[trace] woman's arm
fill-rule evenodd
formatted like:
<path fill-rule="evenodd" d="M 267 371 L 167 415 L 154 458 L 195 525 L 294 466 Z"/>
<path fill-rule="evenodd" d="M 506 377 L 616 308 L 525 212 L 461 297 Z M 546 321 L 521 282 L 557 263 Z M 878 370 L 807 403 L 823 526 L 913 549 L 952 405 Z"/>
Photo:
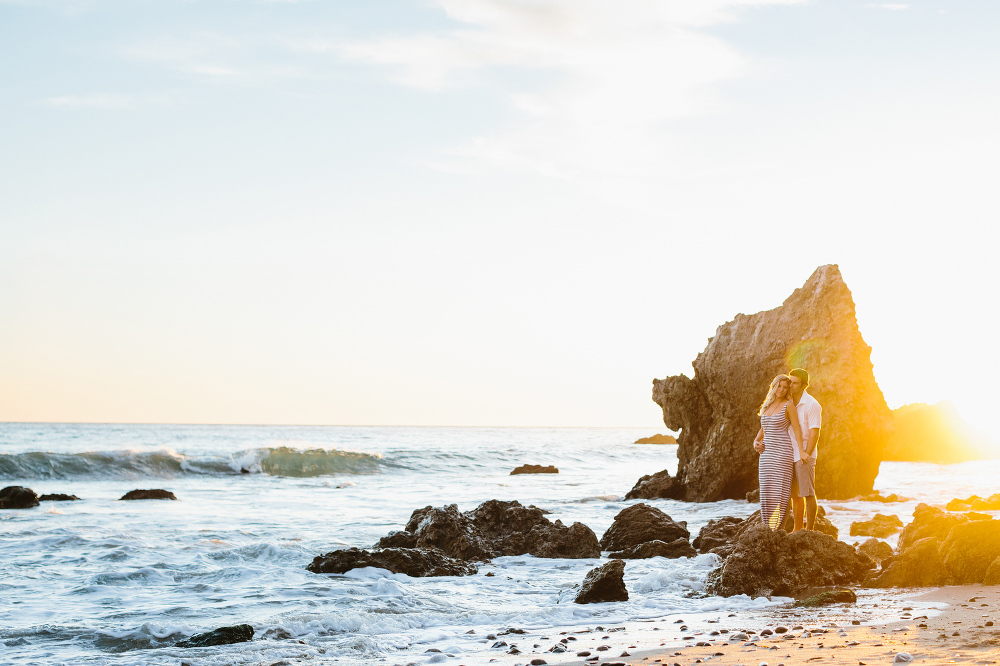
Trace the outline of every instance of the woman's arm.
<path fill-rule="evenodd" d="M 801 429 L 796 408 L 790 402 L 786 404 L 786 415 L 790 422 L 797 441 L 796 441 L 803 460 L 809 457 L 805 451 Z"/>
<path fill-rule="evenodd" d="M 762 453 L 764 450 L 763 435 L 764 437 L 762 426 L 755 437 L 753 446 L 758 453 Z"/>

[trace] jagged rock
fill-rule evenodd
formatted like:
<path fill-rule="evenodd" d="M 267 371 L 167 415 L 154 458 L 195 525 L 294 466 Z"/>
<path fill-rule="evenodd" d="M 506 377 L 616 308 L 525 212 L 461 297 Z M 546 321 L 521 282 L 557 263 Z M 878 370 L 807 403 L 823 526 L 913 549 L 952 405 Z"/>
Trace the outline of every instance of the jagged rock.
<path fill-rule="evenodd" d="M 676 438 L 669 435 L 657 434 L 650 437 L 640 438 L 633 443 L 637 444 L 676 444 L 677 442 Z"/>
<path fill-rule="evenodd" d="M 762 524 L 752 526 L 741 534 L 732 553 L 724 560 L 723 564 L 709 575 L 706 589 L 709 593 L 727 597 L 739 594 L 746 594 L 752 597 L 777 595 L 782 596 L 793 596 L 815 587 L 841 586 L 859 584 L 874 565 L 869 558 L 856 552 L 854 548 L 829 536 L 813 530 L 803 530 L 789 535 L 780 529 L 772 531 Z"/>
<path fill-rule="evenodd" d="M 850 536 L 869 536 L 873 537 L 884 538 L 896 533 L 902 529 L 904 524 L 897 516 L 893 515 L 876 514 L 870 521 L 859 521 L 851 523 Z"/>
<path fill-rule="evenodd" d="M 556 474 L 560 471 L 554 466 L 545 466 L 526 464 L 518 467 L 511 471 L 509 475 L 530 474 Z"/>
<path fill-rule="evenodd" d="M 814 526 L 814 530 L 837 539 L 839 535 L 839 530 L 826 516 L 825 508 L 821 505 L 817 507 L 817 515 Z M 790 508 L 783 527 L 784 531 L 791 533 L 794 528 L 794 517 Z M 761 523 L 760 512 L 756 511 L 749 519 L 756 523 Z"/>
<path fill-rule="evenodd" d="M 857 547 L 858 551 L 880 564 L 893 556 L 893 548 L 887 543 L 875 538 L 870 538 Z"/>
<path fill-rule="evenodd" d="M 683 490 L 670 475 L 668 469 L 651 475 L 645 475 L 638 480 L 635 485 L 625 496 L 625 500 L 638 499 L 648 499 L 667 498 L 678 499 L 683 494 Z"/>
<path fill-rule="evenodd" d="M 681 375 L 653 381 L 653 399 L 662 409 L 665 426 L 679 432 L 677 479 L 659 478 L 654 488 L 642 491 L 640 482 L 627 497 L 667 497 L 699 502 L 743 498 L 757 486 L 758 457 L 751 444 L 760 424 L 756 413 L 772 377 L 793 367 L 804 367 L 812 376 L 809 391 L 823 406 L 823 424 L 816 477 L 818 497 L 844 499 L 871 492 L 891 426 L 891 414 L 872 373 L 871 348 L 864 342 L 858 329 L 853 299 L 836 265 L 819 266 L 802 288 L 796 290 L 780 307 L 748 316 L 741 314 L 720 328 L 694 363 L 694 379 Z"/>
<path fill-rule="evenodd" d="M 950 513 L 920 503 L 914 511 L 914 520 L 903 529 L 894 556 L 883 564 L 883 570 L 865 583 L 870 587 L 882 588 L 966 584 L 983 584 L 993 564 L 1000 556 L 1000 521 L 993 521 L 991 516 L 972 512 L 963 514 Z"/>
<path fill-rule="evenodd" d="M 731 516 L 727 516 L 710 520 L 699 532 L 691 545 L 700 553 L 707 553 L 718 547 L 728 545 L 736 540 L 744 523 L 745 519 Z"/>
<path fill-rule="evenodd" d="M 856 593 L 852 590 L 848 589 L 843 589 L 824 592 L 795 602 L 793 607 L 816 607 L 833 604 L 842 603 L 856 603 L 857 599 Z"/>
<path fill-rule="evenodd" d="M 612 524 L 601 538 L 600 545 L 603 550 L 618 551 L 629 549 L 650 541 L 660 541 L 669 543 L 679 539 L 687 540 L 690 535 L 685 523 L 679 523 L 660 510 L 645 503 L 638 503 L 624 509 L 616 515 Z"/>
<path fill-rule="evenodd" d="M 172 492 L 161 489 L 138 489 L 130 491 L 120 498 L 120 500 L 158 500 L 162 499 L 177 500 L 176 496 Z"/>
<path fill-rule="evenodd" d="M 946 507 L 948 511 L 958 511 L 962 512 L 973 511 L 987 511 L 1000 510 L 1000 492 L 984 499 L 974 495 L 964 500 L 956 498 L 949 501 Z"/>
<path fill-rule="evenodd" d="M 655 557 L 661 557 L 672 559 L 683 557 L 692 557 L 698 554 L 686 538 L 679 538 L 668 543 L 663 541 L 657 540 L 648 541 L 626 549 L 609 553 L 609 558 L 624 559 L 645 559 Z"/>
<path fill-rule="evenodd" d="M 35 492 L 29 488 L 18 486 L 11 486 L 0 489 L 0 509 L 20 509 L 31 508 L 39 505 L 39 501 Z"/>
<path fill-rule="evenodd" d="M 537 557 L 568 558 L 594 558 L 600 556 L 600 547 L 593 531 L 578 521 L 567 527 L 559 519 L 553 523 L 544 517 L 544 511 L 534 506 L 525 507 L 516 501 L 489 500 L 472 511 L 460 512 L 455 504 L 440 508 L 428 506 L 414 511 L 404 530 L 389 534 L 378 542 L 377 547 L 422 548 L 438 548 L 451 557 L 463 560 L 486 561 L 498 556 L 530 554 Z"/>
<path fill-rule="evenodd" d="M 389 548 L 369 550 L 350 548 L 330 552 L 316 557 L 306 568 L 313 573 L 343 573 L 352 569 L 366 567 L 375 567 L 389 570 L 394 573 L 401 573 L 414 577 L 449 576 L 461 576 L 475 574 L 478 570 L 475 565 L 450 557 L 438 549 Z"/>
<path fill-rule="evenodd" d="M 81 499 L 75 495 L 61 494 L 44 494 L 37 499 L 40 501 L 77 501 Z"/>
<path fill-rule="evenodd" d="M 623 578 L 625 564 L 623 560 L 614 559 L 590 571 L 586 574 L 579 593 L 575 599 L 576 603 L 584 604 L 617 601 L 627 601 L 629 597 Z"/>
<path fill-rule="evenodd" d="M 203 647 L 223 645 L 252 641 L 254 634 L 253 626 L 246 624 L 232 626 L 221 627 L 210 632 L 195 635 L 176 644 L 177 647 Z"/>

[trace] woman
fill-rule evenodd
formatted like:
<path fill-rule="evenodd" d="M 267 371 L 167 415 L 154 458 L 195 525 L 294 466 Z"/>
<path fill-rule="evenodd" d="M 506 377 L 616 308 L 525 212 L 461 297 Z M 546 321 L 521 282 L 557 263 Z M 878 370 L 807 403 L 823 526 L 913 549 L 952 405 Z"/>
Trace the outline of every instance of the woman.
<path fill-rule="evenodd" d="M 796 408 L 790 399 L 790 377 L 778 374 L 771 382 L 769 391 L 758 413 L 761 420 L 761 427 L 754 441 L 754 448 L 761 453 L 759 461 L 759 483 L 762 522 L 773 530 L 783 526 L 788 514 L 792 477 L 794 467 L 792 445 L 798 446 L 803 458 L 807 457 L 803 449 L 803 441 Z M 788 434 L 790 425 L 796 439 L 794 444 Z"/>

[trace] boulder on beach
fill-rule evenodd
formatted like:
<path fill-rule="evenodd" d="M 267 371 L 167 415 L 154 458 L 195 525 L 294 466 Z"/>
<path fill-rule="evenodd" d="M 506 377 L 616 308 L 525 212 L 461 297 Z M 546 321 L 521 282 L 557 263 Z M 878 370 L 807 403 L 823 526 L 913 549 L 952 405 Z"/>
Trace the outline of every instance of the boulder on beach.
<path fill-rule="evenodd" d="M 693 548 L 687 538 L 678 538 L 668 543 L 660 540 L 647 541 L 620 551 L 609 552 L 609 558 L 622 559 L 646 559 L 654 557 L 663 557 L 669 559 L 697 556 L 698 552 Z"/>
<path fill-rule="evenodd" d="M 856 521 L 851 524 L 850 533 L 851 536 L 866 536 L 884 538 L 896 533 L 902 529 L 904 524 L 898 516 L 892 515 L 876 514 L 870 521 Z"/>
<path fill-rule="evenodd" d="M 679 539 L 687 540 L 690 536 L 685 523 L 678 523 L 661 510 L 644 503 L 637 503 L 622 510 L 616 515 L 612 524 L 601 538 L 600 545 L 603 550 L 618 551 L 629 549 L 651 541 L 658 541 L 669 543 Z"/>
<path fill-rule="evenodd" d="M 39 505 L 39 500 L 35 492 L 29 488 L 18 486 L 11 486 L 0 489 L 0 509 L 23 509 L 35 507 Z"/>
<path fill-rule="evenodd" d="M 883 564 L 883 569 L 866 583 L 869 587 L 880 588 L 980 584 L 998 584 L 990 573 L 994 566 L 1000 568 L 1000 521 L 994 521 L 990 515 L 971 512 L 963 514 L 950 513 L 919 503 L 914 512 L 914 520 L 903 529 L 894 556 Z"/>
<path fill-rule="evenodd" d="M 654 444 L 659 445 L 672 444 L 676 444 L 677 442 L 676 438 L 670 435 L 656 434 L 652 436 L 637 439 L 634 443 L 637 444 Z"/>
<path fill-rule="evenodd" d="M 816 477 L 818 497 L 844 499 L 871 492 L 891 429 L 892 416 L 872 373 L 871 350 L 859 332 L 853 299 L 835 264 L 818 267 L 806 283 L 777 308 L 747 316 L 742 314 L 718 328 L 705 350 L 695 359 L 693 379 L 680 375 L 653 380 L 653 400 L 661 407 L 666 428 L 679 432 L 677 478 L 643 477 L 626 497 L 633 498 L 663 497 L 699 502 L 743 498 L 757 486 L 758 456 L 751 444 L 760 424 L 756 413 L 773 377 L 795 367 L 804 367 L 812 377 L 809 391 L 823 407 L 823 421 Z"/>
<path fill-rule="evenodd" d="M 864 542 L 857 546 L 858 551 L 867 556 L 877 563 L 881 564 L 884 561 L 894 556 L 892 546 L 885 542 L 873 537 L 868 539 Z"/>
<path fill-rule="evenodd" d="M 552 522 L 545 518 L 543 510 L 533 506 L 525 507 L 516 501 L 489 500 L 471 511 L 459 512 L 455 504 L 440 508 L 428 506 L 414 511 L 404 529 L 389 534 L 377 543 L 379 548 L 438 548 L 451 557 L 462 560 L 486 561 L 499 556 L 528 554 L 538 557 L 567 558 L 595 558 L 600 556 L 601 549 L 596 536 L 590 528 L 577 521 L 568 527 L 558 520 Z"/>
<path fill-rule="evenodd" d="M 74 495 L 57 493 L 53 494 L 46 494 L 42 495 L 37 499 L 40 501 L 78 501 L 81 499 Z"/>
<path fill-rule="evenodd" d="M 254 634 L 253 626 L 245 624 L 231 626 L 221 627 L 212 631 L 194 635 L 187 639 L 176 643 L 176 647 L 183 647 L 188 648 L 217 646 L 252 641 Z"/>
<path fill-rule="evenodd" d="M 553 465 L 545 466 L 526 464 L 518 467 L 511 471 L 509 475 L 530 474 L 556 474 L 560 471 Z"/>
<path fill-rule="evenodd" d="M 834 604 L 847 603 L 857 603 L 857 594 L 852 590 L 846 589 L 828 591 L 796 601 L 793 605 L 795 607 L 817 607 Z"/>
<path fill-rule="evenodd" d="M 783 596 L 794 596 L 812 588 L 856 585 L 864 580 L 874 565 L 869 558 L 856 552 L 854 548 L 829 536 L 813 530 L 803 530 L 789 535 L 780 529 L 772 531 L 760 523 L 750 527 L 741 534 L 732 552 L 719 567 L 709 574 L 706 589 L 708 593 L 727 597 L 742 594 L 754 597 L 778 595 Z"/>
<path fill-rule="evenodd" d="M 350 548 L 333 551 L 316 557 L 306 568 L 313 573 L 331 573 L 340 574 L 355 568 L 372 567 L 385 569 L 394 573 L 401 573 L 414 577 L 463 576 L 477 573 L 477 567 L 470 563 L 450 557 L 437 548 L 389 548 L 368 550 L 356 548 Z"/>
<path fill-rule="evenodd" d="M 178 500 L 172 492 L 161 489 L 138 489 L 130 491 L 120 498 L 120 501 L 127 500 Z"/>
<path fill-rule="evenodd" d="M 614 559 L 588 572 L 585 577 L 580 591 L 575 599 L 575 603 L 583 604 L 622 601 L 627 601 L 629 597 L 623 578 L 625 562 L 619 559 Z"/>

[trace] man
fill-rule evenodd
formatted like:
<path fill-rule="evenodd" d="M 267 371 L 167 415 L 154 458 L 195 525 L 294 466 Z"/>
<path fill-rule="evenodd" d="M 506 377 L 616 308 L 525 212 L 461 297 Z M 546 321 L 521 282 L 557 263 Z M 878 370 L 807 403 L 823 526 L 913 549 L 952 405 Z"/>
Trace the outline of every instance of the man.
<path fill-rule="evenodd" d="M 802 459 L 798 446 L 793 446 L 794 469 L 791 494 L 793 503 L 794 531 L 805 529 L 814 530 L 818 508 L 815 489 L 815 470 L 817 455 L 817 445 L 821 429 L 822 409 L 820 405 L 806 390 L 809 384 L 809 376 L 807 371 L 800 367 L 789 371 L 791 400 L 796 407 L 807 457 Z M 796 438 L 789 429 L 789 435 L 794 443 Z"/>

